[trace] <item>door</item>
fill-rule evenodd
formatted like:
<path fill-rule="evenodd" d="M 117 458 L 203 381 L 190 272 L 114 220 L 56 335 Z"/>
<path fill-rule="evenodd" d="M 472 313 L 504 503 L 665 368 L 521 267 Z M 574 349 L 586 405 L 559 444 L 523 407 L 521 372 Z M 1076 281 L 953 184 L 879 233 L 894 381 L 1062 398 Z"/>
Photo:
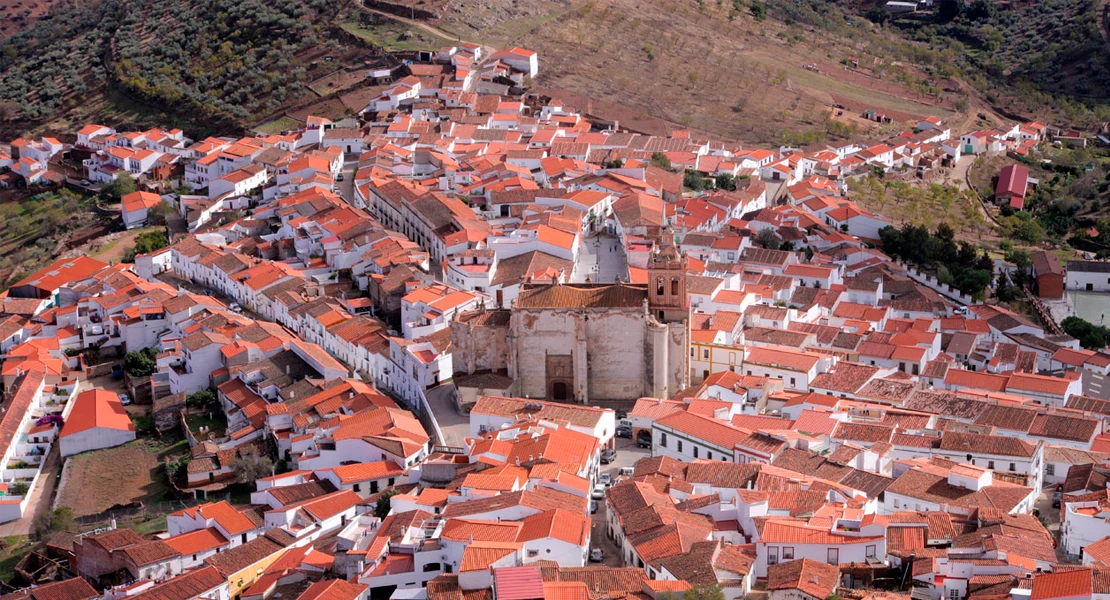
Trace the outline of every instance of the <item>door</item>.
<path fill-rule="evenodd" d="M 568 398 L 568 391 L 567 384 L 561 381 L 553 382 L 552 391 L 553 399 L 557 401 L 566 401 Z"/>

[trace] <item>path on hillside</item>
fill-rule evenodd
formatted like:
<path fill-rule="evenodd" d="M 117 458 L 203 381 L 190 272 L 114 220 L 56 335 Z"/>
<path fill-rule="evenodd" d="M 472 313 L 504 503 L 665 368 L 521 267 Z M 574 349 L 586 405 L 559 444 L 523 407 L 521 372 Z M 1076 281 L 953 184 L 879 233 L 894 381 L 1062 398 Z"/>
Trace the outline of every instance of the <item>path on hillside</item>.
<path fill-rule="evenodd" d="M 986 221 L 997 227 L 999 224 L 995 217 L 986 207 L 983 200 L 976 191 L 970 184 L 969 177 L 970 170 L 978 158 L 976 155 L 969 155 L 965 154 L 958 159 L 955 165 L 946 177 L 946 183 L 953 185 L 959 189 L 964 190 L 969 190 L 976 199 L 976 204 L 981 214 L 985 217 Z"/>
<path fill-rule="evenodd" d="M 368 12 L 412 26 L 423 30 L 435 36 L 449 40 L 454 39 L 459 43 L 469 43 L 481 46 L 484 50 L 489 51 L 490 47 L 479 43 L 461 39 L 457 34 L 448 32 L 423 22 L 415 20 L 377 9 L 369 7 L 364 4 L 361 8 Z"/>

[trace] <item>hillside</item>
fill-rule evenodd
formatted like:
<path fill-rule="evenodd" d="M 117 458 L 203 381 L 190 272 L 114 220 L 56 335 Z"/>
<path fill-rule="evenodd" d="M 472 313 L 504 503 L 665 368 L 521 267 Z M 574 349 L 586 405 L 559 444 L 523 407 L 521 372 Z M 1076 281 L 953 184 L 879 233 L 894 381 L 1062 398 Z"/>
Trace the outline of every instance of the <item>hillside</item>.
<path fill-rule="evenodd" d="M 858 137 L 876 124 L 856 118 L 866 109 L 875 109 L 903 120 L 930 114 L 949 117 L 966 104 L 957 91 L 960 84 L 892 60 L 897 51 L 910 53 L 915 45 L 891 35 L 862 18 L 845 16 L 839 6 L 824 2 L 785 2 L 780 7 L 747 0 L 723 1 L 626 0 L 563 2 L 517 1 L 511 13 L 498 4 L 474 0 L 449 0 L 436 6 L 438 26 L 461 37 L 499 46 L 520 45 L 538 50 L 541 56 L 540 85 L 554 96 L 564 91 L 591 100 L 591 106 L 576 105 L 581 111 L 620 115 L 620 108 L 641 110 L 675 124 L 755 143 L 806 143 L 842 136 Z M 849 70 L 842 64 L 850 58 L 859 58 L 860 68 Z M 835 105 L 846 107 L 838 120 Z"/>
<path fill-rule="evenodd" d="M 1045 3 L 1011 3 L 999 9 L 983 0 L 958 13 L 945 8 L 892 20 L 870 3 L 830 3 L 822 0 L 516 0 L 510 4 L 485 0 L 421 0 L 415 5 L 368 0 L 368 6 L 422 19 L 421 26 L 384 19 L 358 7 L 357 0 L 277 0 L 269 4 L 258 0 L 94 0 L 89 3 L 51 3 L 51 13 L 36 23 L 29 15 L 0 51 L 0 138 L 94 120 L 136 126 L 159 124 L 186 128 L 192 133 L 231 132 L 268 122 L 267 131 L 288 126 L 311 112 L 338 117 L 358 111 L 375 92 L 360 76 L 360 64 L 384 51 L 439 46 L 454 38 L 499 46 L 523 45 L 541 52 L 541 72 L 536 91 L 559 98 L 594 116 L 657 134 L 684 127 L 748 143 L 797 144 L 881 136 L 884 127 L 859 117 L 867 109 L 883 113 L 904 124 L 924 115 L 938 115 L 956 129 L 985 125 L 997 114 L 1046 117 L 1058 123 L 1088 126 L 1110 118 L 1110 60 L 1097 25 L 1097 0 L 1057 0 Z"/>
<path fill-rule="evenodd" d="M 89 120 L 113 120 L 120 123 L 176 125 L 190 128 L 190 132 L 235 131 L 256 115 L 268 114 L 319 97 L 307 84 L 344 64 L 357 64 L 367 50 L 333 39 L 330 23 L 341 4 L 319 0 L 185 0 L 165 3 L 154 0 L 104 0 L 60 7 L 54 14 L 6 40 L 0 59 L 0 121 L 9 135 L 61 120 L 69 124 Z"/>

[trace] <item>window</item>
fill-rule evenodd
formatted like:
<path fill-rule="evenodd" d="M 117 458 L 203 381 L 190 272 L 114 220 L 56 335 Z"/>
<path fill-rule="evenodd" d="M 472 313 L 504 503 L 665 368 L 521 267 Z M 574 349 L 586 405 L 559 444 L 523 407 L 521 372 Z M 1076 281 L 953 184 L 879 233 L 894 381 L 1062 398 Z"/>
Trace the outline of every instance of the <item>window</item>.
<path fill-rule="evenodd" d="M 671 285 L 671 296 L 679 296 L 679 282 L 677 278 L 672 278 Z"/>
<path fill-rule="evenodd" d="M 694 445 L 693 452 L 694 459 L 699 458 L 699 447 L 695 446 Z"/>
<path fill-rule="evenodd" d="M 657 278 L 657 296 L 663 296 L 665 292 L 664 284 L 662 278 Z"/>
<path fill-rule="evenodd" d="M 713 458 L 712 453 L 711 451 L 707 451 L 707 457 L 706 457 L 708 460 L 712 460 Z"/>
<path fill-rule="evenodd" d="M 782 547 L 782 557 L 783 561 L 789 561 L 794 559 L 794 547 Z"/>
<path fill-rule="evenodd" d="M 1055 465 L 1052 463 L 1050 463 L 1045 466 L 1046 475 L 1051 476 L 1055 476 Z"/>
<path fill-rule="evenodd" d="M 730 352 L 729 355 L 729 364 L 731 365 L 735 365 L 736 363 L 736 353 L 734 352 Z"/>
<path fill-rule="evenodd" d="M 988 469 L 992 469 L 992 471 L 995 467 L 995 465 L 993 460 L 988 460 Z"/>
<path fill-rule="evenodd" d="M 868 545 L 865 549 L 865 557 L 869 559 L 876 557 L 876 545 Z"/>
<path fill-rule="evenodd" d="M 677 450 L 679 453 L 683 452 L 683 443 L 681 440 L 677 441 Z"/>
<path fill-rule="evenodd" d="M 777 564 L 778 560 L 778 547 L 768 547 L 768 556 L 767 561 L 768 565 Z"/>
<path fill-rule="evenodd" d="M 705 359 L 709 359 L 710 355 L 710 350 L 708 349 L 704 349 L 703 352 L 703 358 Z"/>
<path fill-rule="evenodd" d="M 666 447 L 667 445 L 667 434 L 665 433 L 661 433 L 660 436 L 660 446 L 662 447 Z"/>
<path fill-rule="evenodd" d="M 533 558 L 538 556 L 538 550 L 528 550 L 528 556 L 529 558 Z"/>
<path fill-rule="evenodd" d="M 839 548 L 829 548 L 827 551 L 827 561 L 829 564 L 838 565 L 839 563 Z"/>
<path fill-rule="evenodd" d="M 1009 471 L 1012 472 L 1016 471 L 1016 464 L 1012 462 L 1010 463 L 1009 464 Z"/>
<path fill-rule="evenodd" d="M 353 485 L 353 491 L 356 492 L 356 493 L 361 491 L 361 484 L 357 483 Z"/>
<path fill-rule="evenodd" d="M 960 600 L 960 592 L 958 588 L 954 588 L 949 590 L 949 600 Z"/>
<path fill-rule="evenodd" d="M 791 377 L 790 380 L 790 384 L 792 387 L 793 388 L 796 384 L 796 379 L 793 377 Z"/>

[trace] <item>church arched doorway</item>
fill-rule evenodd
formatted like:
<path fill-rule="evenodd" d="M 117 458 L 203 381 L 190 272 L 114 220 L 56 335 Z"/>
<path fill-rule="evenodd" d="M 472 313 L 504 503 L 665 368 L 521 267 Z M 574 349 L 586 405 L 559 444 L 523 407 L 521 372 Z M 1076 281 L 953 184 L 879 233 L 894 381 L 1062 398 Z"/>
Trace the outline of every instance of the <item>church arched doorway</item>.
<path fill-rule="evenodd" d="M 568 387 L 566 383 L 561 381 L 557 381 L 552 383 L 552 398 L 556 401 L 564 401 L 568 400 Z"/>

